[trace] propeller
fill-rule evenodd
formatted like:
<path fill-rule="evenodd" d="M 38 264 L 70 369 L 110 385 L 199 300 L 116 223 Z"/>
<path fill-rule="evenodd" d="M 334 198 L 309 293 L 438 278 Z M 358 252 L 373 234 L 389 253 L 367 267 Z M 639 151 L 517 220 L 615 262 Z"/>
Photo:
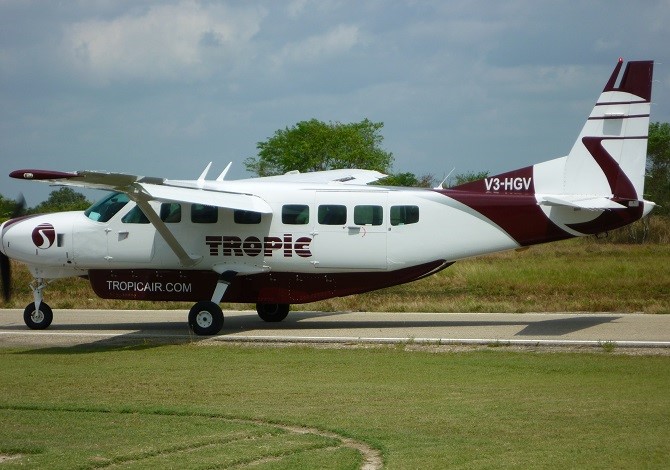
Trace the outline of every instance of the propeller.
<path fill-rule="evenodd" d="M 3 298 L 8 302 L 11 298 L 11 265 L 10 260 L 4 253 L 0 252 L 0 276 L 2 283 L 2 290 Z M 10 220 L 20 216 L 24 211 L 26 204 L 25 199 L 22 194 L 19 194 L 10 218 Z"/>

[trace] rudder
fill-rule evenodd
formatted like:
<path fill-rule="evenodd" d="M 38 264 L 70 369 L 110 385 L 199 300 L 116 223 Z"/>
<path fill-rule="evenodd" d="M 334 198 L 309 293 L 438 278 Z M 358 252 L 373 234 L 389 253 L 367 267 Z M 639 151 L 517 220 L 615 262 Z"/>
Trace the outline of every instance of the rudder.
<path fill-rule="evenodd" d="M 566 159 L 562 194 L 572 195 L 583 194 L 602 196 L 619 200 L 643 200 L 644 179 L 651 98 L 653 68 L 653 61 L 629 61 L 618 86 L 616 82 L 624 61 L 620 59 L 603 90 L 572 149 Z"/>

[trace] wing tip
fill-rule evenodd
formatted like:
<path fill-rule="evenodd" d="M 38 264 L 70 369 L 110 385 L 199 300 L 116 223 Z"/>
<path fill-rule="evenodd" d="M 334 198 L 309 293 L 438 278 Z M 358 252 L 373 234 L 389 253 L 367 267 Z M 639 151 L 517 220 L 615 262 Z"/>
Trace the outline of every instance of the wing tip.
<path fill-rule="evenodd" d="M 21 169 L 13 171 L 9 174 L 10 177 L 15 179 L 30 180 L 51 180 L 70 179 L 79 175 L 76 173 L 55 171 L 34 169 Z"/>

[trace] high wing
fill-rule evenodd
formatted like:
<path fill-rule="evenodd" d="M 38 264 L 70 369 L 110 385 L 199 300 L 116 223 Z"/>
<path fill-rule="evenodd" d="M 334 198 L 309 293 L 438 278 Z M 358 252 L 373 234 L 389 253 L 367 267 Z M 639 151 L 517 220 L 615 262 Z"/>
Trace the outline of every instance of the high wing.
<path fill-rule="evenodd" d="M 31 169 L 17 170 L 9 174 L 13 178 L 38 181 L 58 185 L 117 191 L 125 193 L 138 205 L 184 266 L 192 266 L 200 260 L 201 256 L 188 254 L 148 201 L 171 202 L 208 205 L 231 209 L 271 214 L 273 209 L 264 199 L 254 194 L 238 191 L 226 190 L 226 185 L 222 181 L 228 167 L 216 181 L 205 181 L 205 176 L 211 165 L 209 164 L 198 180 L 169 180 L 164 178 L 140 176 L 129 174 L 91 171 L 63 172 Z M 309 173 L 290 172 L 284 175 L 236 181 L 285 183 L 317 183 L 366 184 L 387 176 L 376 171 L 355 169 L 343 169 Z"/>
<path fill-rule="evenodd" d="M 226 208 L 259 212 L 269 214 L 272 210 L 268 203 L 256 195 L 237 192 L 222 191 L 212 188 L 204 188 L 204 176 L 198 181 L 171 182 L 165 178 L 145 177 L 129 174 L 98 172 L 94 171 L 62 172 L 38 170 L 16 170 L 9 175 L 14 178 L 39 181 L 59 185 L 108 190 L 126 193 L 140 208 L 184 266 L 192 266 L 200 260 L 202 256 L 189 254 L 186 251 L 149 203 L 149 201 L 174 202 L 209 205 Z"/>
<path fill-rule="evenodd" d="M 378 180 L 388 175 L 372 170 L 354 169 L 337 169 L 335 170 L 330 170 L 302 173 L 295 171 L 280 175 L 267 177 L 253 178 L 252 180 L 256 182 L 275 182 L 298 183 L 334 183 L 364 185 Z"/>
<path fill-rule="evenodd" d="M 226 208 L 252 211 L 264 213 L 272 213 L 270 206 L 261 198 L 253 194 L 220 190 L 209 186 L 200 188 L 197 181 L 173 181 L 163 178 L 149 177 L 127 174 L 90 171 L 64 172 L 37 170 L 15 170 L 9 175 L 14 178 L 39 181 L 58 185 L 107 190 L 123 192 L 127 194 L 134 200 L 139 198 L 164 202 L 179 202 L 195 204 L 202 204 Z"/>

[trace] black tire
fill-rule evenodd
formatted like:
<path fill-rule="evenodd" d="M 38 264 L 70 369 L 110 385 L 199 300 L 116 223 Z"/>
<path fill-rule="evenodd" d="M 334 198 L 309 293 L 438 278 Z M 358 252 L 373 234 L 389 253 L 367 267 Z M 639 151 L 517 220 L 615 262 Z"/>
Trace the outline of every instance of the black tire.
<path fill-rule="evenodd" d="M 40 303 L 39 311 L 36 311 L 34 301 L 25 308 L 23 317 L 25 323 L 30 329 L 41 330 L 48 328 L 52 322 L 53 318 L 53 313 L 49 305 L 44 302 Z"/>
<path fill-rule="evenodd" d="M 198 335 L 208 336 L 215 335 L 221 330 L 224 322 L 224 317 L 221 308 L 216 304 L 210 301 L 200 301 L 190 309 L 188 319 L 189 326 L 194 333 Z"/>
<path fill-rule="evenodd" d="M 267 322 L 280 322 L 286 318 L 289 312 L 290 306 L 289 304 L 267 304 L 259 303 L 255 305 L 258 314 L 261 319 Z"/>

